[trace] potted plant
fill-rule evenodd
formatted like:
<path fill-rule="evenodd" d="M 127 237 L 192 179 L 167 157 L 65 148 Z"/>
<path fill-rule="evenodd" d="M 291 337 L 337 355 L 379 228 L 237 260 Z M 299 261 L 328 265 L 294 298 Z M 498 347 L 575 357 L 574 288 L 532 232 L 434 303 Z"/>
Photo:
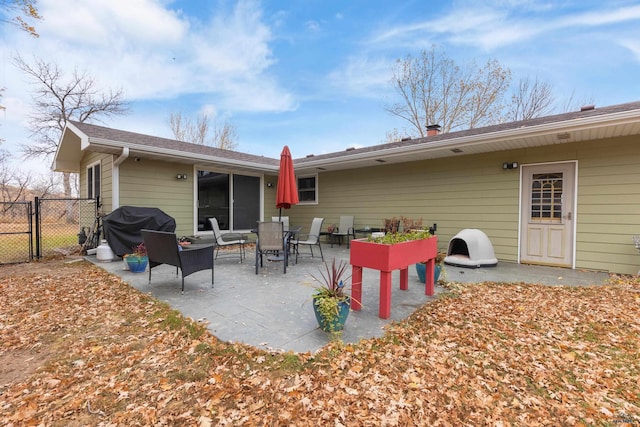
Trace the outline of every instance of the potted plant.
<path fill-rule="evenodd" d="M 345 293 L 346 287 L 345 281 L 350 278 L 345 275 L 349 265 L 342 260 L 337 263 L 334 257 L 330 267 L 325 261 L 324 269 L 320 269 L 320 277 L 312 276 L 320 285 L 315 287 L 315 291 L 312 296 L 314 313 L 321 329 L 326 332 L 336 332 L 342 330 L 347 319 L 350 307 L 351 297 Z"/>
<path fill-rule="evenodd" d="M 446 272 L 444 268 L 444 260 L 446 256 L 446 252 L 441 252 L 437 254 L 435 259 L 434 274 L 434 283 L 437 283 L 441 275 L 442 275 L 444 281 L 446 278 Z M 422 262 L 416 263 L 416 270 L 420 282 L 425 284 L 426 276 L 426 262 L 424 261 Z"/>
<path fill-rule="evenodd" d="M 145 271 L 148 263 L 147 251 L 144 243 L 141 243 L 133 248 L 133 253 L 124 255 L 124 259 L 125 259 L 130 271 L 134 273 L 143 272 Z"/>

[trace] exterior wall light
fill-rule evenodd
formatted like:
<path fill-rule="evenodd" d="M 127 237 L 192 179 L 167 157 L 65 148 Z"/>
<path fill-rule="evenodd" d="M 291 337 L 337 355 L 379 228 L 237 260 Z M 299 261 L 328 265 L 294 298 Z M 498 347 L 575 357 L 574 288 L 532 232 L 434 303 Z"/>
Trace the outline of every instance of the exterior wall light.
<path fill-rule="evenodd" d="M 179 180 L 186 180 L 188 177 L 189 176 L 185 173 L 179 173 L 176 175 L 176 179 Z"/>
<path fill-rule="evenodd" d="M 518 167 L 518 162 L 507 162 L 503 163 L 503 169 L 517 169 Z"/>

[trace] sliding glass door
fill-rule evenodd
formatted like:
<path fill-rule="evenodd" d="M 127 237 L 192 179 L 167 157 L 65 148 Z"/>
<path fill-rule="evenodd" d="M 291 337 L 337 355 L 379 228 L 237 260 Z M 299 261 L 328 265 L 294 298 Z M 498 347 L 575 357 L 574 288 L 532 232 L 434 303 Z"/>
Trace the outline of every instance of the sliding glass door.
<path fill-rule="evenodd" d="M 208 218 L 216 217 L 222 230 L 247 230 L 254 228 L 260 216 L 260 177 L 204 171 L 198 171 L 198 231 L 211 230 Z"/>

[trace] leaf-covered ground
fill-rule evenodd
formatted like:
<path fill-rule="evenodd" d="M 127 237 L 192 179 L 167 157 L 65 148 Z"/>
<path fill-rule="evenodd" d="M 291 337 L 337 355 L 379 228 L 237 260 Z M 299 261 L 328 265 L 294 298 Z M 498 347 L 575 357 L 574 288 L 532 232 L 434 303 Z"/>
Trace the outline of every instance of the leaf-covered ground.
<path fill-rule="evenodd" d="M 370 426 L 581 425 L 640 426 L 640 284 L 635 277 L 613 277 L 607 286 L 582 288 L 510 284 L 450 285 L 450 292 L 420 309 L 405 322 L 394 324 L 383 338 L 363 341 L 355 346 L 334 342 L 316 354 L 270 353 L 247 346 L 219 342 L 202 326 L 86 262 L 57 262 L 0 268 L 0 417 L 2 425 L 56 426 L 293 425 Z"/>

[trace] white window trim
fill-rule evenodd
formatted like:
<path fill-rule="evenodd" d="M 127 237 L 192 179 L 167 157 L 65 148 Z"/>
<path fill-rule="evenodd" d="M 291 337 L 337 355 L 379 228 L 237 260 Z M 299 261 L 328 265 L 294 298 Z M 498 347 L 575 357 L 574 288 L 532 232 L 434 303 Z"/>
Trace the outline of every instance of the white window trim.
<path fill-rule="evenodd" d="M 102 175 L 102 168 L 101 161 L 99 160 L 86 166 L 87 191 L 87 198 L 89 195 L 89 184 L 88 180 L 89 176 L 89 169 L 93 169 L 92 176 L 92 181 L 93 186 L 92 191 L 92 198 L 96 198 L 95 173 L 95 166 L 100 166 L 100 175 Z M 98 188 L 99 195 L 101 195 L 102 176 L 100 176 L 99 184 L 100 188 Z"/>
<path fill-rule="evenodd" d="M 315 174 L 308 174 L 297 176 L 296 179 L 298 180 L 311 177 L 315 178 L 315 200 L 311 201 L 304 201 L 300 200 L 298 205 L 317 205 L 319 202 L 319 196 L 318 192 L 319 182 L 318 175 L 317 173 Z M 298 188 L 298 192 L 300 191 Z M 298 182 L 295 183 L 298 184 Z"/>

